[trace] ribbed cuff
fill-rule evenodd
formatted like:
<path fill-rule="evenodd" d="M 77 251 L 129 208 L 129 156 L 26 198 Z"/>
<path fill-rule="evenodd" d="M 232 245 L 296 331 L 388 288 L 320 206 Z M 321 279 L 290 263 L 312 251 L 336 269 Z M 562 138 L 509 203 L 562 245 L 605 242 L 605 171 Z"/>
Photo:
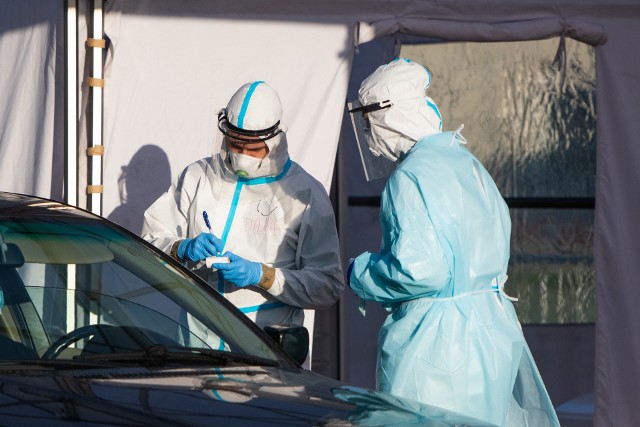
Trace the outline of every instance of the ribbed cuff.
<path fill-rule="evenodd" d="M 170 256 L 179 261 L 183 261 L 182 260 L 178 255 L 177 253 L 178 247 L 180 244 L 184 239 L 179 239 L 172 244 L 170 251 Z"/>
<path fill-rule="evenodd" d="M 274 282 L 275 278 L 275 269 L 264 264 L 261 264 L 262 268 L 262 277 L 260 281 L 257 286 L 265 290 L 270 289 Z"/>

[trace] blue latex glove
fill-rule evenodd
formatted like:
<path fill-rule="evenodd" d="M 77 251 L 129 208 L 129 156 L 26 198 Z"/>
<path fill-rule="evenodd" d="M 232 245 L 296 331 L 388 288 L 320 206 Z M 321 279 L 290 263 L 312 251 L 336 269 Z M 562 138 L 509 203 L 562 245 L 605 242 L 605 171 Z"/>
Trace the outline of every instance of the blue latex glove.
<path fill-rule="evenodd" d="M 212 264 L 212 267 L 217 269 L 222 276 L 224 280 L 228 281 L 240 287 L 258 284 L 262 277 L 262 263 L 249 261 L 231 252 L 226 252 L 223 256 L 229 257 L 230 263 L 217 264 Z"/>
<path fill-rule="evenodd" d="M 176 253 L 180 259 L 185 259 L 196 262 L 211 256 L 217 256 L 222 247 L 222 241 L 214 235 L 210 233 L 202 233 L 196 237 L 184 239 L 178 246 Z"/>

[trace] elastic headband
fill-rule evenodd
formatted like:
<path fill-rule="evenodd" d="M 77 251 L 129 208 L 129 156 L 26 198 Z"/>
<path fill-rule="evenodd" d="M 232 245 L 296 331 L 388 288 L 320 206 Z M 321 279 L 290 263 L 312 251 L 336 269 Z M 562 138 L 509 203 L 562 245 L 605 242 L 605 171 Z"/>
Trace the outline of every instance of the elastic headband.
<path fill-rule="evenodd" d="M 256 139 L 244 138 L 242 137 L 260 137 L 261 140 L 267 140 L 272 138 L 279 134 L 283 130 L 279 129 L 280 121 L 277 122 L 272 126 L 266 129 L 260 130 L 246 130 L 233 125 L 229 122 L 224 111 L 221 111 L 218 115 L 218 129 L 224 134 L 242 142 L 256 142 Z M 234 135 L 229 135 L 228 131 L 234 132 Z"/>
<path fill-rule="evenodd" d="M 378 102 L 377 103 L 371 104 L 364 106 L 362 106 L 349 110 L 350 113 L 359 112 L 363 112 L 361 113 L 366 114 L 375 111 L 381 110 L 387 108 L 388 108 L 393 104 L 388 100 L 384 101 Z"/>

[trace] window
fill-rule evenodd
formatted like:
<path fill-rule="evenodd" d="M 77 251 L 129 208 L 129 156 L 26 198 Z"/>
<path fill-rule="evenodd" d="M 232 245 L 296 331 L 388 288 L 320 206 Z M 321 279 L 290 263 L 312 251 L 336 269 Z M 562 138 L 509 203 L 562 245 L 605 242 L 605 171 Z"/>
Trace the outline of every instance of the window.
<path fill-rule="evenodd" d="M 590 323 L 595 321 L 595 283 L 593 255 L 596 142 L 595 83 L 595 57 L 591 47 L 572 40 L 566 40 L 566 67 L 564 71 L 553 63 L 560 39 L 543 41 L 504 43 L 452 43 L 403 46 L 400 55 L 427 66 L 431 70 L 433 86 L 427 91 L 443 114 L 443 130 L 454 130 L 464 123 L 463 135 L 470 141 L 467 147 L 489 170 L 510 207 L 512 222 L 511 255 L 506 292 L 521 299 L 515 306 L 522 323 Z"/>

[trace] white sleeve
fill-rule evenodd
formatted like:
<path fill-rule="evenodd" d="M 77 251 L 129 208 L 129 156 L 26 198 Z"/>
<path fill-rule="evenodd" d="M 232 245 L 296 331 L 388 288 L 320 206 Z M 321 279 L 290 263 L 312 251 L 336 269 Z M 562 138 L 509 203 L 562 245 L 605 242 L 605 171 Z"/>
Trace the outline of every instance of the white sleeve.
<path fill-rule="evenodd" d="M 142 232 L 143 238 L 164 252 L 169 253 L 172 245 L 176 240 L 188 237 L 189 230 L 188 213 L 195 194 L 192 190 L 193 186 L 193 180 L 201 168 L 198 164 L 192 164 L 184 170 L 175 180 L 167 191 L 162 195 L 145 211 Z"/>

